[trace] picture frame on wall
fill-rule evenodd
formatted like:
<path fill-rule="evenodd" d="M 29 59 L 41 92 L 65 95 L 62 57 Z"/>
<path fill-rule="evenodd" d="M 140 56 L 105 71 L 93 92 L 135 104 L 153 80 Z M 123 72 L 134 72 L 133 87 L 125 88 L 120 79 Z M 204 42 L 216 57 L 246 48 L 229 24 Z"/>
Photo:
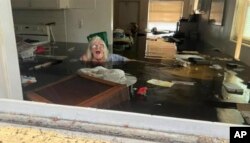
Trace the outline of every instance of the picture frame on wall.
<path fill-rule="evenodd" d="M 212 24 L 222 26 L 223 24 L 223 20 L 225 5 L 225 0 L 211 0 L 211 3 L 209 17 L 209 23 Z"/>

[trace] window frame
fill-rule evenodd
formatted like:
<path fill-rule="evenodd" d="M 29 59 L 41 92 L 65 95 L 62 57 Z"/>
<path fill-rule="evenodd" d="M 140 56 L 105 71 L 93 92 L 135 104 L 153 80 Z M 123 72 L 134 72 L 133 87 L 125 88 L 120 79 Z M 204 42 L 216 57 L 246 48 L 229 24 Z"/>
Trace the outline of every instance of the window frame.
<path fill-rule="evenodd" d="M 187 134 L 192 135 L 203 135 L 208 136 L 228 139 L 229 137 L 228 132 L 231 125 L 224 123 L 217 123 L 213 122 L 192 120 L 188 119 L 184 119 L 169 117 L 164 117 L 153 115 L 148 115 L 136 113 L 130 113 L 118 111 L 111 111 L 99 109 L 91 108 L 77 107 L 61 105 L 50 104 L 42 103 L 37 103 L 28 101 L 5 99 L 0 99 L 0 109 L 1 117 L 7 117 L 11 115 L 27 115 L 28 119 L 33 119 L 31 118 L 35 116 L 41 118 L 42 123 L 48 123 L 47 120 L 50 123 L 54 123 L 60 119 L 68 120 L 72 121 L 72 125 L 76 121 L 97 124 L 123 127 L 127 128 L 131 128 L 146 129 L 151 133 L 152 131 L 167 132 L 171 132 Z M 13 46 L 5 46 L 4 44 L 1 50 L 6 51 L 7 54 L 13 54 L 14 49 L 16 49 L 15 43 L 13 19 L 12 17 L 10 1 L 0 1 L 0 19 L 1 19 L 1 16 L 7 18 L 3 21 L 6 24 L 1 24 L 1 20 L 0 21 L 0 29 L 7 29 L 1 33 L 7 39 L 8 43 L 12 43 Z M 15 85 L 10 84 L 12 80 L 20 85 L 18 86 L 21 87 L 20 81 L 20 77 L 13 76 L 13 70 L 10 72 L 6 72 L 6 76 L 12 77 L 14 78 L 7 78 L 5 83 L 10 86 L 10 92 L 14 94 L 19 92 L 21 95 L 21 91 L 17 90 Z M 13 65 L 12 69 L 18 68 L 18 64 L 18 60 L 17 56 L 10 56 L 11 60 L 6 60 L 5 64 L 9 65 Z M 10 68 L 5 66 L 3 70 L 7 70 Z M 14 59 L 17 63 L 17 64 L 12 64 Z M 5 54 L 0 52 L 0 55 Z M 26 121 L 30 123 L 31 120 Z M 9 122 L 14 120 L 10 119 Z M 0 40 L 0 46 L 2 44 Z M 15 120 L 19 120 L 16 117 Z M 2 7 L 7 7 L 3 9 Z M 18 118 L 21 120 L 23 118 Z M 48 111 L 50 112 L 43 112 Z"/>
<path fill-rule="evenodd" d="M 239 31 L 241 27 L 240 27 L 242 23 L 241 23 L 243 20 L 242 18 L 244 18 L 244 26 L 243 32 L 244 32 L 247 16 L 248 9 L 247 8 L 250 7 L 250 0 L 248 0 L 247 5 L 248 5 L 245 10 L 244 11 L 243 9 L 243 14 L 242 13 L 242 12 L 239 10 L 244 8 L 244 3 L 242 1 L 238 0 L 236 1 L 236 5 L 234 11 L 235 14 L 234 15 L 232 27 L 230 38 L 230 40 L 236 43 L 237 41 L 237 37 L 239 33 L 235 32 L 238 31 Z M 247 47 L 250 47 L 250 38 L 247 38 L 243 36 L 244 33 L 242 33 L 242 43 L 241 44 Z M 246 15 L 243 17 L 244 16 L 239 16 L 239 15 Z M 250 37 L 250 32 L 249 35 Z"/>

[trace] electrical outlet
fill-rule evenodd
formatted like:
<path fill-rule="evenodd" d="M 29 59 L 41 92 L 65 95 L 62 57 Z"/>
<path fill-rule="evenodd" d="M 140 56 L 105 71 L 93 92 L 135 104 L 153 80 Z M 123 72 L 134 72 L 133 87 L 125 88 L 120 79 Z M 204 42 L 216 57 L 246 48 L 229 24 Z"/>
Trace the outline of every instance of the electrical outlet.
<path fill-rule="evenodd" d="M 78 26 L 80 30 L 82 28 L 84 23 L 83 19 L 80 19 L 78 22 L 79 25 Z"/>

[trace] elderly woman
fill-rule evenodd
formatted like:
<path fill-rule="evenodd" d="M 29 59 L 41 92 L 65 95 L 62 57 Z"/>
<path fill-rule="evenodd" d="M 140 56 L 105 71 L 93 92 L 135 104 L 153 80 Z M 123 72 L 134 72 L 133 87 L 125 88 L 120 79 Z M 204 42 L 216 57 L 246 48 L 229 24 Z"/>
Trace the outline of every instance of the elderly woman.
<path fill-rule="evenodd" d="M 109 54 L 108 48 L 107 47 L 104 41 L 98 36 L 96 36 L 92 38 L 88 46 L 86 53 L 81 56 L 80 59 L 81 61 L 86 62 L 90 61 L 96 63 L 113 62 L 115 62 L 128 61 L 129 59 L 125 57 L 115 54 Z"/>

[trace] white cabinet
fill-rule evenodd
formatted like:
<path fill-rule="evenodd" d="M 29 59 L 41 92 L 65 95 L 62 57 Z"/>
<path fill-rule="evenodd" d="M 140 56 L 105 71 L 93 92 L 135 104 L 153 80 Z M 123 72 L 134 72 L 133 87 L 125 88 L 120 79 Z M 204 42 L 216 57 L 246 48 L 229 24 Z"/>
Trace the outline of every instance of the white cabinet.
<path fill-rule="evenodd" d="M 69 1 L 67 0 L 11 0 L 12 4 L 12 7 L 15 9 L 64 9 L 69 7 Z"/>
<path fill-rule="evenodd" d="M 96 0 L 69 0 L 69 8 L 74 9 L 94 9 L 96 6 Z"/>
<path fill-rule="evenodd" d="M 32 9 L 61 9 L 68 8 L 68 0 L 30 0 L 30 5 Z"/>

